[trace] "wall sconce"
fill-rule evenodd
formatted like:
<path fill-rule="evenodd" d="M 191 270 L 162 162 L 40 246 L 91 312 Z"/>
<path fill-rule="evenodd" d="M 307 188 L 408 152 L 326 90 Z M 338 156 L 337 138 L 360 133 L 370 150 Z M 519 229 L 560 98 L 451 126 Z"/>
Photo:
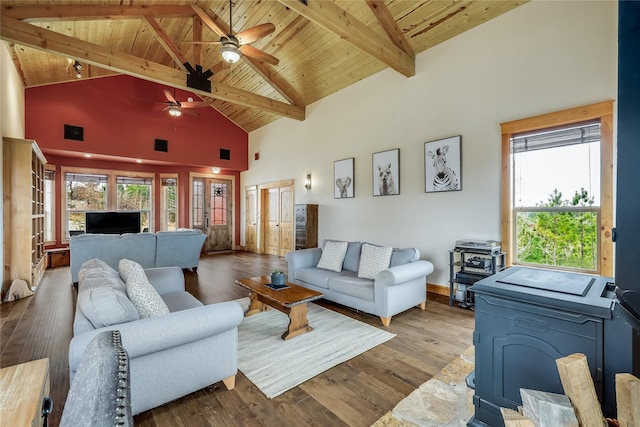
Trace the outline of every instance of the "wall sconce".
<path fill-rule="evenodd" d="M 304 186 L 306 190 L 310 190 L 311 188 L 311 174 L 307 174 L 305 180 L 305 184 Z"/>
<path fill-rule="evenodd" d="M 214 174 L 219 174 L 221 170 L 219 167 L 211 167 L 211 172 Z"/>

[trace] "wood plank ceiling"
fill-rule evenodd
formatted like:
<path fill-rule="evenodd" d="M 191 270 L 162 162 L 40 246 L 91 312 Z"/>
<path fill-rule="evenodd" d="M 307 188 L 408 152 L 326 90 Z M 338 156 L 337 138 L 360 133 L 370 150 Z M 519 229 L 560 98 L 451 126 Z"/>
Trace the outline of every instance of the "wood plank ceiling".
<path fill-rule="evenodd" d="M 192 91 L 246 131 L 253 131 L 283 116 L 304 121 L 306 106 L 388 67 L 408 77 L 415 74 L 415 55 L 523 4 L 528 0 L 488 1 L 456 0 L 309 0 L 305 2 L 297 0 L 235 0 L 232 11 L 233 34 L 262 23 L 271 22 L 276 26 L 275 32 L 249 45 L 277 58 L 279 63 L 274 65 L 244 57 L 238 63 L 228 64 L 221 60 L 220 46 L 181 43 L 195 40 L 218 41 L 221 35 L 229 32 L 229 0 L 192 1 L 123 0 L 2 0 L 0 35 L 8 44 L 16 67 L 26 87 L 59 83 L 77 79 L 68 59 L 78 60 L 83 66 L 81 78 L 94 78 L 121 73 Z M 187 87 L 184 61 L 213 71 L 211 93 Z"/>

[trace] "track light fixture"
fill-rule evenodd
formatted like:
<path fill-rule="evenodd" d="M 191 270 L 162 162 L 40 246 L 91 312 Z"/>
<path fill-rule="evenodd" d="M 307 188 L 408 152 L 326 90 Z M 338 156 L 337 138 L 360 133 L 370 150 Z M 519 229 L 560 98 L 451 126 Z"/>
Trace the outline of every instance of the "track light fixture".
<path fill-rule="evenodd" d="M 81 78 L 82 76 L 81 72 L 82 68 L 82 64 L 78 62 L 80 61 L 75 60 L 73 66 L 74 69 L 76 73 L 76 78 Z"/>

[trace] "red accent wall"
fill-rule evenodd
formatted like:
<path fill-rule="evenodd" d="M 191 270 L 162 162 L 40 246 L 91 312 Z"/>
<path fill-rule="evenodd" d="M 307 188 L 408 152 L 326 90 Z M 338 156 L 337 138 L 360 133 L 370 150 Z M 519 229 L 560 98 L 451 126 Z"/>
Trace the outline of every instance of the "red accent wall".
<path fill-rule="evenodd" d="M 245 171 L 248 167 L 248 134 L 213 108 L 192 109 L 200 115 L 196 117 L 183 113 L 181 117 L 173 118 L 167 112 L 159 111 L 155 103 L 165 101 L 164 89 L 174 90 L 165 86 L 127 76 L 107 77 L 25 89 L 25 138 L 35 139 L 46 156 L 48 150 L 63 150 L 173 163 L 187 166 L 220 167 L 228 170 Z M 84 127 L 84 142 L 64 140 L 64 124 Z M 155 138 L 168 140 L 168 153 L 153 151 Z M 180 101 L 186 101 L 189 96 L 196 101 L 202 100 L 194 94 L 176 89 L 176 98 Z M 220 160 L 218 151 L 222 148 L 230 150 L 231 160 Z"/>
<path fill-rule="evenodd" d="M 157 111 L 156 103 L 165 100 L 163 92 L 164 86 L 127 76 L 115 76 L 25 89 L 25 138 L 36 140 L 47 159 L 48 163 L 57 167 L 56 188 L 60 198 L 55 208 L 57 245 L 61 243 L 62 205 L 65 199 L 60 167 L 75 167 L 127 171 L 152 172 L 156 174 L 155 213 L 159 212 L 160 173 L 179 174 L 179 227 L 189 227 L 189 172 L 211 174 L 210 167 L 221 167 L 220 175 L 235 176 L 235 245 L 240 244 L 240 172 L 248 168 L 248 134 L 213 108 L 197 108 L 198 118 L 186 114 L 174 119 L 165 112 Z M 84 142 L 64 140 L 64 124 L 84 127 Z M 65 156 L 66 152 L 78 152 L 119 157 L 122 161 L 111 161 Z M 168 153 L 153 151 L 155 138 L 168 140 Z M 189 96 L 199 101 L 198 97 L 188 92 L 176 90 L 176 99 L 184 102 Z M 219 148 L 230 149 L 231 160 L 219 160 Z M 155 215 L 155 229 L 159 229 L 159 215 Z M 143 164 L 134 163 L 131 159 L 143 159 Z"/>

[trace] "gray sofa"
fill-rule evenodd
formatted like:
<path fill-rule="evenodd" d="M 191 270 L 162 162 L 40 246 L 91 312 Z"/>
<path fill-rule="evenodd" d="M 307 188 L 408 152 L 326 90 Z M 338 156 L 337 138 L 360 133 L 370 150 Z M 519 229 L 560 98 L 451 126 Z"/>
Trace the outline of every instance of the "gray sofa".
<path fill-rule="evenodd" d="M 234 387 L 237 370 L 238 344 L 238 327 L 244 316 L 241 304 L 233 301 L 205 306 L 185 290 L 184 275 L 179 267 L 154 268 L 144 270 L 147 278 L 170 310 L 170 314 L 140 319 L 135 307 L 127 297 L 126 286 L 117 272 L 103 262 L 95 259 L 85 263 L 79 273 L 78 299 L 73 327 L 74 336 L 70 343 L 69 354 L 70 380 L 73 380 L 86 347 L 96 335 L 105 330 L 119 330 L 123 346 L 128 353 L 130 362 L 131 404 L 133 414 L 137 414 L 198 390 L 222 380 L 229 389 Z"/>
<path fill-rule="evenodd" d="M 390 267 L 378 273 L 375 279 L 358 278 L 362 242 L 349 242 L 340 273 L 316 267 L 328 240 L 324 240 L 322 248 L 317 248 L 298 250 L 287 253 L 285 258 L 288 263 L 288 281 L 324 293 L 324 298 L 355 309 L 379 316 L 384 326 L 389 326 L 392 316 L 415 306 L 425 309 L 426 297 L 426 278 L 433 270 L 433 265 L 430 261 L 419 260 L 420 254 L 416 248 L 394 248 L 391 257 Z"/>
<path fill-rule="evenodd" d="M 129 259 L 138 263 L 144 268 L 176 266 L 182 268 L 190 268 L 195 271 L 199 263 L 200 254 L 206 235 L 198 230 L 188 229 L 152 233 L 118 234 L 82 234 L 70 237 L 70 266 L 73 284 L 78 282 L 78 273 L 84 262 L 94 258 L 101 259 L 113 268 L 117 270 L 120 259 Z"/>

